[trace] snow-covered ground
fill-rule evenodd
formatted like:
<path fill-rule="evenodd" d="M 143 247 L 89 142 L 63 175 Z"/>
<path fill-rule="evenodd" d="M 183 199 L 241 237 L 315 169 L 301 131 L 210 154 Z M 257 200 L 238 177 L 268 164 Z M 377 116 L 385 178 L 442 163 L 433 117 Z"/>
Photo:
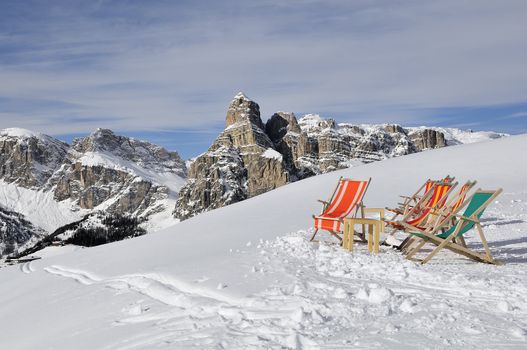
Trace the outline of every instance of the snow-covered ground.
<path fill-rule="evenodd" d="M 527 172 L 527 134 L 492 141 L 446 148 L 372 163 L 303 180 L 239 203 L 203 214 L 157 233 L 102 246 L 47 256 L 40 260 L 0 269 L 0 322 L 2 349 L 236 349 L 348 349 L 352 348 L 429 349 L 525 349 L 527 345 Z M 369 206 L 388 206 L 397 203 L 398 195 L 412 193 L 427 177 L 440 177 L 454 174 L 459 181 L 478 179 L 478 187 L 492 189 L 503 186 L 504 192 L 484 215 L 484 229 L 495 257 L 504 262 L 503 266 L 484 265 L 444 251 L 425 266 L 406 260 L 397 252 L 384 247 L 378 257 L 367 255 L 364 245 L 358 244 L 353 255 L 330 243 L 313 244 L 308 241 L 312 214 L 321 210 L 315 199 L 329 197 L 339 176 L 362 179 L 373 177 L 364 201 Z M 475 250 L 482 247 L 471 233 L 467 243 Z"/>

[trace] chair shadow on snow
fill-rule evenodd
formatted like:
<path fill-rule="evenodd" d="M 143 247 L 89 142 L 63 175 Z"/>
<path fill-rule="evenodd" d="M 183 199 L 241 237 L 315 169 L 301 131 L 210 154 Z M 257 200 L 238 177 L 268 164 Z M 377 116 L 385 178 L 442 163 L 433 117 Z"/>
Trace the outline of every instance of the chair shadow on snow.
<path fill-rule="evenodd" d="M 497 218 L 489 218 L 485 219 L 482 219 L 480 220 L 482 224 L 487 224 L 491 225 L 500 226 L 512 224 L 516 224 L 527 223 L 526 221 L 518 219 L 508 220 L 499 221 L 499 219 Z"/>
<path fill-rule="evenodd" d="M 527 263 L 527 234 L 520 234 L 521 237 L 511 239 L 495 241 L 489 241 L 489 247 L 494 249 L 495 253 L 498 257 L 498 259 L 506 263 Z M 502 226 L 516 224 L 527 224 L 527 221 L 519 219 L 504 220 L 494 217 L 489 217 L 480 221 L 486 225 Z M 474 246 L 474 248 L 482 248 L 482 245 L 477 242 L 473 242 L 475 243 L 469 244 Z M 517 244 L 524 245 L 523 247 L 512 247 Z"/>
<path fill-rule="evenodd" d="M 488 243 L 490 248 L 493 252 L 496 258 L 501 261 L 505 263 L 521 263 L 519 264 L 527 263 L 527 234 L 526 236 L 518 238 L 500 241 L 490 242 Z M 467 242 L 468 246 L 475 249 L 483 249 L 483 245 L 478 242 Z M 523 246 L 516 247 L 517 244 L 521 244 Z"/>

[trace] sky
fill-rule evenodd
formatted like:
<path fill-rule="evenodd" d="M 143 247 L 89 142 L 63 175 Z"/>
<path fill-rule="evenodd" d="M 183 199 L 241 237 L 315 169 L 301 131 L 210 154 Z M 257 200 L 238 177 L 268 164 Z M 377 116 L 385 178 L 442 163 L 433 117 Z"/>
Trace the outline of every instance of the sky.
<path fill-rule="evenodd" d="M 223 128 L 227 106 L 237 92 L 242 91 L 259 104 L 264 122 L 276 111 L 290 111 L 298 114 L 317 113 L 340 122 L 361 123 L 398 123 L 405 126 L 433 125 L 517 133 L 527 133 L 527 1 L 448 0 L 436 1 L 361 0 L 155 1 L 60 1 L 0 0 L 0 128 L 20 127 L 49 134 L 69 141 L 75 136 L 83 136 L 99 127 L 109 128 L 121 134 L 142 138 L 178 151 L 186 158 L 203 153 Z"/>

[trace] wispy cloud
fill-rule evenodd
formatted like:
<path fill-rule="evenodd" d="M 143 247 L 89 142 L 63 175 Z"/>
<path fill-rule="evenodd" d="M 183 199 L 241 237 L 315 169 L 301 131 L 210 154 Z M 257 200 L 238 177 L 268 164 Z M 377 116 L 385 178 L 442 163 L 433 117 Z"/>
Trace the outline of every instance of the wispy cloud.
<path fill-rule="evenodd" d="M 502 118 L 504 119 L 508 119 L 523 118 L 527 118 L 527 111 L 523 112 L 518 112 L 510 114 Z"/>
<path fill-rule="evenodd" d="M 23 2 L 6 0 L 0 6 L 0 127 L 16 125 L 52 133 L 72 133 L 85 132 L 99 126 L 131 131 L 206 127 L 223 123 L 227 103 L 237 91 L 243 90 L 260 103 L 264 120 L 275 111 L 316 112 L 339 116 L 339 120 L 354 122 L 395 122 L 406 124 L 454 123 L 430 110 L 519 104 L 527 101 L 527 22 L 527 1 L 487 1 L 469 2 L 449 0 L 434 2 L 412 1 L 220 1 L 83 1 Z M 2 101 L 21 101 L 16 108 L 1 108 Z"/>

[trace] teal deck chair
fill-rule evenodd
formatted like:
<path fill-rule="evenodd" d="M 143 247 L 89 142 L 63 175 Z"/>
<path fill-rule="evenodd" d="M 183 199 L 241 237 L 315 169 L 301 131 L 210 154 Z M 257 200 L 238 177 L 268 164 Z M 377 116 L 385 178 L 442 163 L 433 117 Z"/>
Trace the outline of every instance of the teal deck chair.
<path fill-rule="evenodd" d="M 441 249 L 445 248 L 457 253 L 465 256 L 477 261 L 493 264 L 500 264 L 492 256 L 485 237 L 479 220 L 488 206 L 502 191 L 501 188 L 494 191 L 488 191 L 479 189 L 469 198 L 455 211 L 446 217 L 437 225 L 430 230 L 423 230 L 415 229 L 411 234 L 418 237 L 422 240 L 415 248 L 408 252 L 407 259 L 411 259 L 415 254 L 419 252 L 426 243 L 431 243 L 437 246 L 421 263 L 424 264 L 431 260 Z M 478 232 L 485 251 L 485 255 L 471 250 L 463 244 L 456 243 L 456 238 L 461 237 L 475 227 Z M 462 215 L 458 213 L 464 208 L 466 208 Z M 450 226 L 453 220 L 454 224 Z"/>

